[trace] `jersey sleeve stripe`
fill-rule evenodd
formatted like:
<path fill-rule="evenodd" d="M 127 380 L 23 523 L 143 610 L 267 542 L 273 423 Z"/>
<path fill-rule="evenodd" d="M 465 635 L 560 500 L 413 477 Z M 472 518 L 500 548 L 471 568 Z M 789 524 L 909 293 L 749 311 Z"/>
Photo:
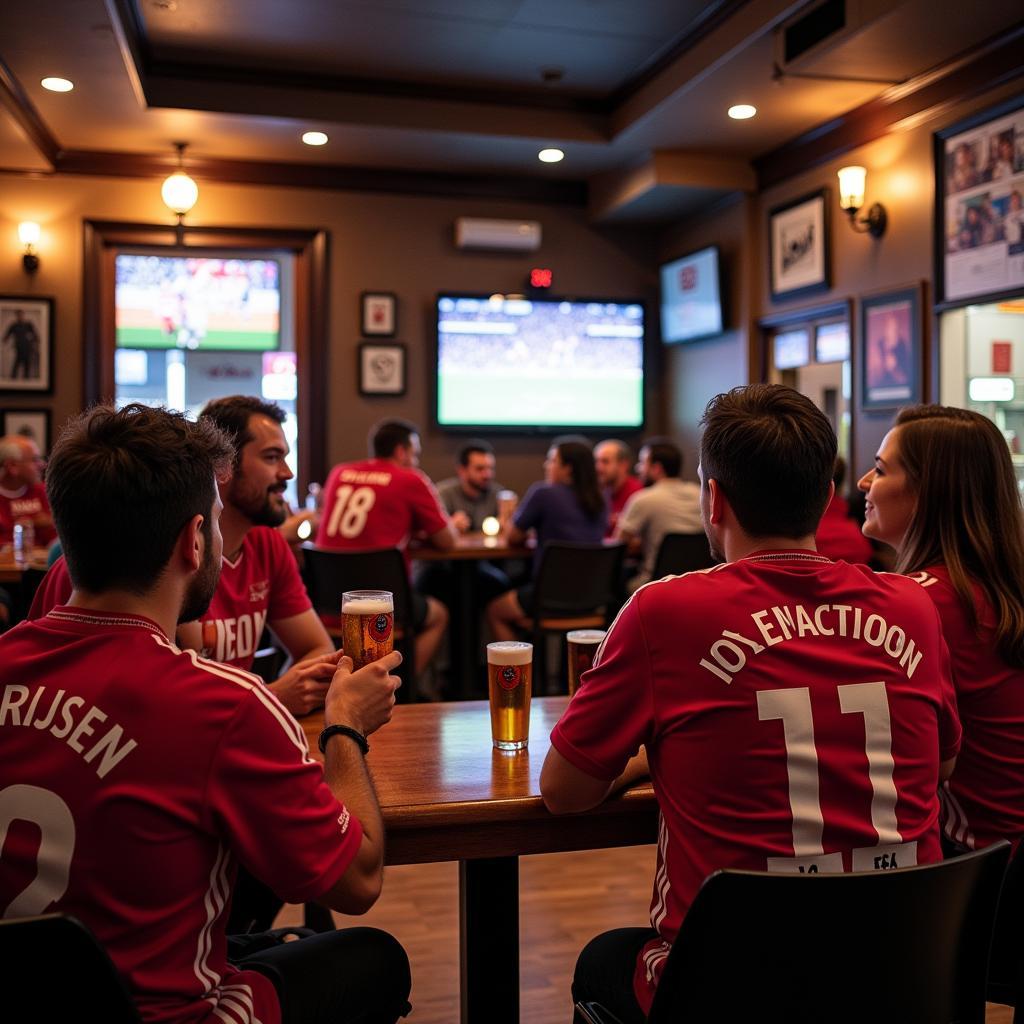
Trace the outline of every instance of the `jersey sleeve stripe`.
<path fill-rule="evenodd" d="M 226 873 L 229 857 L 227 848 L 221 843 L 210 874 L 210 882 L 203 900 L 207 918 L 198 936 L 197 949 L 193 967 L 195 975 L 203 987 L 204 993 L 208 993 L 216 987 L 220 980 L 219 975 L 207 966 L 207 961 L 212 948 L 211 933 L 212 927 L 226 904 Z M 216 1000 L 212 998 L 211 1002 L 215 1004 Z"/>

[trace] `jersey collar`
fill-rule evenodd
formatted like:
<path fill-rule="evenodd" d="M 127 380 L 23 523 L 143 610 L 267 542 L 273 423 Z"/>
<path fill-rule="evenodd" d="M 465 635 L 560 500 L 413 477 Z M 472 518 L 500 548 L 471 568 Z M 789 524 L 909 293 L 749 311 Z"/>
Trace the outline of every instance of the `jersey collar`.
<path fill-rule="evenodd" d="M 169 639 L 161 627 L 154 621 L 144 616 L 121 613 L 107 612 L 66 605 L 62 605 L 52 608 L 45 618 L 63 622 L 70 622 L 95 626 L 118 626 L 142 629 L 148 632 L 155 632 L 168 641 Z"/>
<path fill-rule="evenodd" d="M 826 556 L 802 549 L 794 549 L 790 550 L 780 550 L 758 551 L 743 557 L 738 561 L 756 561 L 769 563 L 780 562 L 800 562 L 810 564 L 831 564 L 832 560 Z"/>

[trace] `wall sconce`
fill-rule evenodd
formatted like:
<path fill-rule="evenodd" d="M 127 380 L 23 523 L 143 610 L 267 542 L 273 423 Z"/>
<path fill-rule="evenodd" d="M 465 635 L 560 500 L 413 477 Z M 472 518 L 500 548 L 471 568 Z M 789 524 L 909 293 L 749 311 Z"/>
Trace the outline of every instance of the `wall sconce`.
<path fill-rule="evenodd" d="M 19 239 L 25 249 L 22 259 L 23 268 L 26 274 L 33 274 L 39 269 L 39 258 L 34 249 L 39 240 L 41 233 L 39 223 L 26 221 L 19 224 L 18 230 Z"/>
<path fill-rule="evenodd" d="M 183 159 L 186 143 L 175 143 L 179 168 L 164 180 L 161 187 L 161 197 L 166 206 L 177 215 L 179 234 L 183 231 L 183 218 L 194 206 L 198 198 L 199 191 L 196 182 L 184 172 Z"/>
<path fill-rule="evenodd" d="M 866 170 L 863 166 L 852 165 L 838 169 L 840 204 L 848 215 L 849 222 L 855 231 L 868 233 L 875 238 L 880 238 L 885 232 L 887 225 L 887 212 L 881 203 L 876 202 L 868 209 L 866 217 L 858 220 L 856 216 L 864 204 L 865 194 Z"/>

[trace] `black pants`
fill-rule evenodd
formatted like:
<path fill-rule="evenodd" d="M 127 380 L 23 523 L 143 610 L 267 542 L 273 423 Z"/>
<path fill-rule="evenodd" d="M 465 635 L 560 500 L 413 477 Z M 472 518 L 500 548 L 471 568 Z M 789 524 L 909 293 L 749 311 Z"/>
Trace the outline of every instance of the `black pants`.
<path fill-rule="evenodd" d="M 232 955 L 229 938 L 229 957 L 235 966 L 256 971 L 268 977 L 275 986 L 282 1008 L 282 1024 L 392 1024 L 411 1010 L 408 999 L 411 988 L 410 966 L 404 948 L 389 934 L 374 928 L 358 927 L 315 935 L 236 957 Z"/>
<path fill-rule="evenodd" d="M 624 928 L 605 932 L 592 939 L 580 954 L 576 965 L 572 987 L 573 1002 L 598 1002 L 613 1014 L 624 1024 L 644 1024 L 646 1017 L 634 996 L 633 979 L 638 955 L 645 943 L 658 935 L 652 928 Z"/>

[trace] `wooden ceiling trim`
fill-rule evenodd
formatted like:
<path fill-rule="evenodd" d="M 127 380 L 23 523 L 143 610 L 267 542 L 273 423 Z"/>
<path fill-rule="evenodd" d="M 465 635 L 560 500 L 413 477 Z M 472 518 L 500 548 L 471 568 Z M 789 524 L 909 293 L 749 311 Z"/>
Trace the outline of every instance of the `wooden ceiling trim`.
<path fill-rule="evenodd" d="M 61 154 L 61 147 L 38 112 L 19 81 L 4 61 L 0 58 L 0 102 L 10 113 L 25 133 L 31 143 L 51 167 L 55 166 Z"/>
<path fill-rule="evenodd" d="M 1021 48 L 1024 43 L 1024 26 L 1023 22 L 942 64 L 887 90 L 880 96 L 824 124 L 753 160 L 762 190 L 894 131 L 918 124 L 965 100 L 981 94 L 1024 75 L 1024 63 L 1021 59 Z"/>

